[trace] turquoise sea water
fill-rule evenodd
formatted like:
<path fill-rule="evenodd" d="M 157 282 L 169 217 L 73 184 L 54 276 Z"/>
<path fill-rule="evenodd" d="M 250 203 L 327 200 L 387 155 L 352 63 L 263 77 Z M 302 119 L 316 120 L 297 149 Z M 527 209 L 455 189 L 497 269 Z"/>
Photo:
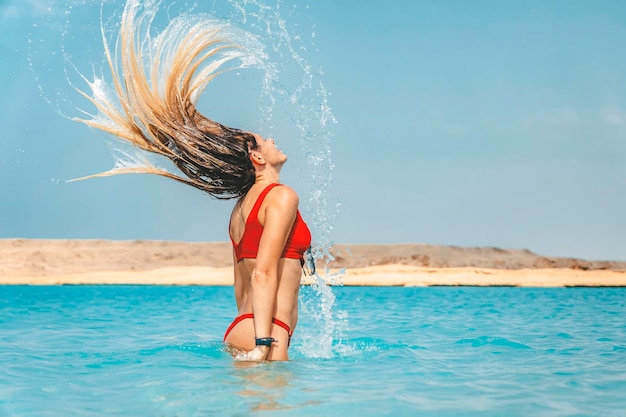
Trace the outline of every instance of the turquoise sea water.
<path fill-rule="evenodd" d="M 294 336 L 291 362 L 244 366 L 234 363 L 221 344 L 223 332 L 235 314 L 231 287 L 101 286 L 60 286 L 50 287 L 0 286 L 0 416 L 344 416 L 626 416 L 626 289 L 595 288 L 583 289 L 460 288 L 334 288 L 336 313 L 343 318 L 333 340 L 334 347 L 327 357 L 317 357 L 303 336 L 316 333 L 317 322 L 303 315 Z M 303 288 L 304 297 L 312 297 L 312 289 Z"/>

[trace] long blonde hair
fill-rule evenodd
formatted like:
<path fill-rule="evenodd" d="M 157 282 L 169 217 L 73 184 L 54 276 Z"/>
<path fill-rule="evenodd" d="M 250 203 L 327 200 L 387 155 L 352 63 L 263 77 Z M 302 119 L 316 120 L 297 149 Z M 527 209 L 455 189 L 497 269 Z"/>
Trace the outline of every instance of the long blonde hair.
<path fill-rule="evenodd" d="M 196 108 L 197 99 L 211 80 L 224 71 L 231 69 L 235 60 L 239 67 L 254 65 L 258 58 L 253 52 L 230 40 L 234 29 L 223 23 L 202 15 L 175 18 L 157 37 L 152 38 L 149 32 L 159 1 L 147 1 L 142 10 L 138 0 L 128 0 L 122 16 L 118 39 L 113 54 L 103 31 L 104 52 L 112 78 L 112 88 L 106 89 L 103 80 L 88 81 L 93 95 L 78 91 L 98 108 L 98 114 L 76 120 L 109 133 L 140 149 L 167 157 L 186 175 L 180 176 L 146 162 L 140 166 L 117 166 L 112 170 L 82 178 L 129 173 L 145 173 L 161 175 L 198 188 L 217 198 L 225 199 L 243 196 L 255 182 L 255 172 L 249 157 L 249 150 L 257 147 L 255 137 L 250 133 L 222 125 L 205 117 Z"/>

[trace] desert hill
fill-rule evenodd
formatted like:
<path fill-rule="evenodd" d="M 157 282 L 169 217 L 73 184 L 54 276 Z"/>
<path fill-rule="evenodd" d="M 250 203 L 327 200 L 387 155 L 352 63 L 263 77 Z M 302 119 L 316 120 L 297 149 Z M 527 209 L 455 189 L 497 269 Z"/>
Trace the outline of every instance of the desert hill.
<path fill-rule="evenodd" d="M 224 268 L 232 265 L 232 255 L 230 242 L 201 243 L 138 240 L 134 241 L 84 240 L 0 239 L 0 276 L 47 276 L 102 271 L 147 271 L 161 268 L 182 267 L 205 267 Z M 547 257 L 535 254 L 527 250 L 514 250 L 483 247 L 479 248 L 429 245 L 423 244 L 399 244 L 395 245 L 336 245 L 330 250 L 336 258 L 328 264 L 332 268 L 359 268 L 372 266 L 397 265 L 437 268 L 459 268 L 468 267 L 511 270 L 524 269 L 561 269 L 626 271 L 626 262 L 600 261 Z"/>

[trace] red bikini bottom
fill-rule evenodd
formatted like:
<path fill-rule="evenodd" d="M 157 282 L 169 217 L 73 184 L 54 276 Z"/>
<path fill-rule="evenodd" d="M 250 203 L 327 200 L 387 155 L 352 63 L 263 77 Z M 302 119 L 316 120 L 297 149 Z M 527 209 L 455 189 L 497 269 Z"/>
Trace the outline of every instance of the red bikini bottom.
<path fill-rule="evenodd" d="M 246 313 L 248 314 L 243 314 L 235 318 L 231 324 L 226 331 L 224 337 L 224 342 L 228 335 L 235 326 L 240 322 L 245 319 L 251 319 L 255 316 L 251 313 Z M 272 323 L 282 328 L 287 331 L 289 337 L 288 340 L 288 346 L 290 345 L 290 341 L 293 333 L 289 326 L 284 322 L 276 318 L 272 318 Z"/>

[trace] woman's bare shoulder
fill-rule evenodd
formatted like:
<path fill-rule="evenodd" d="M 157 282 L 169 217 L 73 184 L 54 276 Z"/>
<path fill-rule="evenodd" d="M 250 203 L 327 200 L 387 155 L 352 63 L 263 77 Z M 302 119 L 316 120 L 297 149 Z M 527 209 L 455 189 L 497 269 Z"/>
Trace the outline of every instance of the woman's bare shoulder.
<path fill-rule="evenodd" d="M 268 193 L 267 198 L 270 199 L 271 203 L 277 204 L 282 206 L 293 207 L 297 207 L 299 202 L 299 197 L 296 191 L 290 187 L 286 185 L 281 185 L 283 186 L 275 187 Z"/>

